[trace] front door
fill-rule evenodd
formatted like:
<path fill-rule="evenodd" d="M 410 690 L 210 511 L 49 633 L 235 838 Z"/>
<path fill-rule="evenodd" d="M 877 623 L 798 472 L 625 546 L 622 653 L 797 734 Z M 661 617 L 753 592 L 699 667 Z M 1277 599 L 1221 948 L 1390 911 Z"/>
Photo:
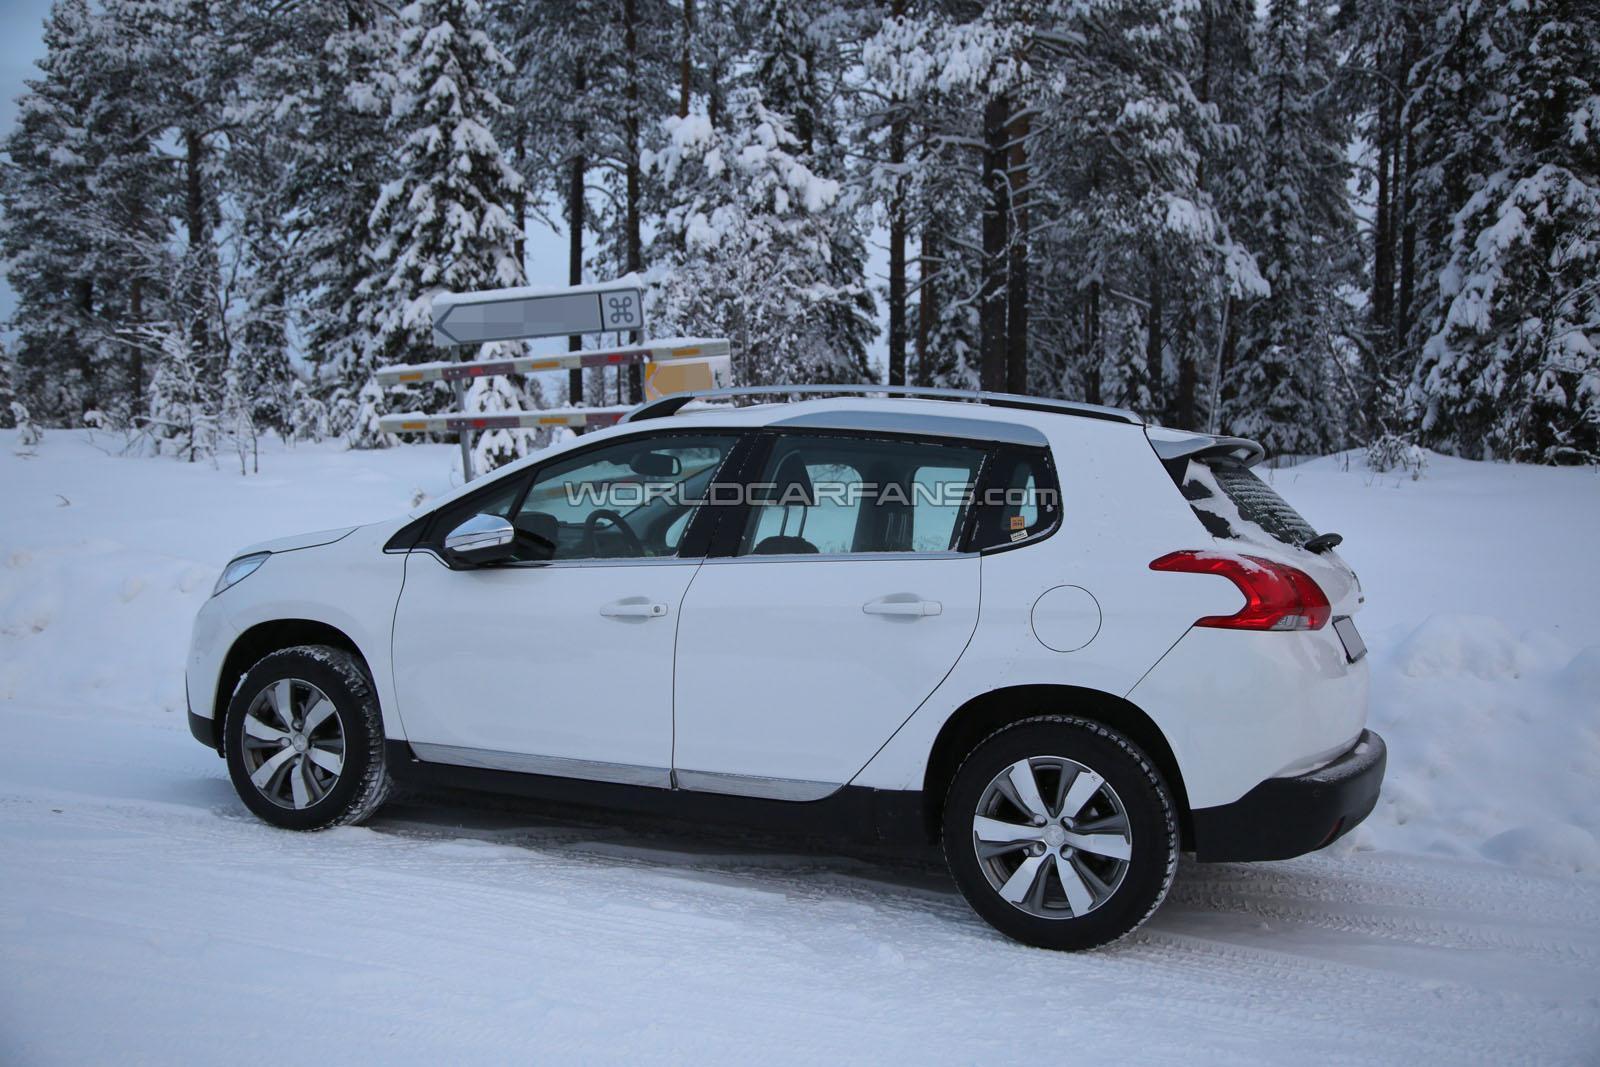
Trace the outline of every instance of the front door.
<path fill-rule="evenodd" d="M 400 716 L 417 757 L 435 762 L 665 787 L 670 784 L 674 639 L 681 603 L 703 553 L 696 545 L 694 501 L 731 450 L 736 436 L 703 432 L 639 435 L 569 454 L 452 507 L 432 525 L 424 545 L 410 554 L 394 627 L 394 673 Z M 517 528 L 546 537 L 554 528 L 555 556 L 474 569 L 453 569 L 438 548 L 448 530 L 478 511 L 509 517 Z"/>
<path fill-rule="evenodd" d="M 745 510 L 728 555 L 706 560 L 686 595 L 678 628 L 674 767 L 679 788 L 791 800 L 817 800 L 848 782 L 951 671 L 975 630 L 979 601 L 979 557 L 959 550 L 968 509 L 965 498 L 985 454 L 983 447 L 825 434 L 786 434 L 773 439 L 755 484 L 763 501 Z"/>

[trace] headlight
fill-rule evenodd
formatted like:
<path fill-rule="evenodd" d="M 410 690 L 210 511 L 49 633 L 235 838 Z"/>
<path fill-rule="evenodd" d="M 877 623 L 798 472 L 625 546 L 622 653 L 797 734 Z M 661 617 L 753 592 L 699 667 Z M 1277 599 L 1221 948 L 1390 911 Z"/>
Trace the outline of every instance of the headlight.
<path fill-rule="evenodd" d="M 213 590 L 212 596 L 216 595 L 247 577 L 259 568 L 271 553 L 262 552 L 236 558 L 226 565 Z"/>

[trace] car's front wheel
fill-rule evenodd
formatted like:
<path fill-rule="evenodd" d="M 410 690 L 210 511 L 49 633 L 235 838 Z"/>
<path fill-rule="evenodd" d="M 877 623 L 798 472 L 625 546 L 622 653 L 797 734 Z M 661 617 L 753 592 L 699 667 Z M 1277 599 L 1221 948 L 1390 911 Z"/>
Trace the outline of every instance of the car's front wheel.
<path fill-rule="evenodd" d="M 975 911 L 1000 931 L 1027 944 L 1056 949 L 1086 949 L 1112 942 L 1142 925 L 1164 899 L 1176 869 L 1179 840 L 1176 811 L 1167 784 L 1143 752 L 1126 737 L 1099 724 L 1076 718 L 1048 716 L 1019 721 L 993 733 L 973 750 L 954 776 L 943 809 L 943 847 L 956 882 Z"/>
<path fill-rule="evenodd" d="M 365 821 L 382 803 L 390 785 L 385 766 L 381 717 L 370 680 L 353 654 L 327 646 L 301 646 L 274 652 L 253 665 L 230 700 L 224 730 L 224 743 L 231 780 L 246 806 L 265 821 L 286 829 L 313 830 Z"/>

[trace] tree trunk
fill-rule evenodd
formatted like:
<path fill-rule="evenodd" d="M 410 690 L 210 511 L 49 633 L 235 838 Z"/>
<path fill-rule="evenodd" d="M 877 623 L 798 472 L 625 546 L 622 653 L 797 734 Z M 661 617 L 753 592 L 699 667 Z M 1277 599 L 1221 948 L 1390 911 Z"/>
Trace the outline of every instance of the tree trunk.
<path fill-rule="evenodd" d="M 1197 409 L 1198 376 L 1196 361 L 1193 354 L 1194 325 L 1191 313 L 1186 311 L 1179 319 L 1177 345 L 1179 354 L 1174 412 L 1175 425 L 1185 429 L 1196 429 L 1199 425 Z"/>
<path fill-rule="evenodd" d="M 889 278 L 888 283 L 889 321 L 888 344 L 888 385 L 906 385 L 907 359 L 907 222 L 903 180 L 900 173 L 906 157 L 906 122 L 901 103 L 897 98 L 890 105 L 894 110 L 890 133 L 890 163 L 895 169 L 894 190 L 891 196 L 889 226 Z M 902 14 L 905 0 L 895 0 L 893 11 L 895 15 Z"/>
<path fill-rule="evenodd" d="M 1082 364 L 1084 368 L 1084 390 L 1086 402 L 1094 404 L 1104 403 L 1101 381 L 1100 326 L 1101 283 L 1097 281 L 1090 284 L 1085 294 L 1083 305 L 1081 334 L 1082 338 Z"/>
<path fill-rule="evenodd" d="M 100 407 L 96 395 L 96 372 L 93 356 L 94 348 L 88 327 L 93 314 L 94 286 L 92 278 L 79 278 L 74 283 L 74 299 L 80 330 L 75 333 L 73 345 L 79 364 L 79 372 L 84 388 L 81 398 L 80 414 Z"/>
<path fill-rule="evenodd" d="M 1029 202 L 1029 162 L 1027 156 L 1027 141 L 1031 119 L 1025 114 L 1012 116 L 1007 125 L 1007 193 L 1010 199 L 1012 222 L 1007 284 L 1006 360 L 1006 390 L 1021 395 L 1028 391 L 1028 343 L 1030 266 L 1028 254 Z"/>
<path fill-rule="evenodd" d="M 1394 348 L 1396 352 L 1406 349 L 1410 340 L 1415 281 L 1416 222 L 1412 212 L 1410 194 L 1413 181 L 1415 134 L 1410 121 L 1411 74 L 1421 48 L 1418 25 L 1414 17 L 1407 16 L 1400 84 L 1395 107 L 1397 169 L 1392 194 L 1397 205 L 1394 227 L 1398 234 L 1398 294 L 1394 325 Z"/>
<path fill-rule="evenodd" d="M 626 76 L 625 96 L 627 110 L 624 120 L 627 156 L 626 167 L 626 270 L 631 273 L 642 270 L 642 225 L 641 212 L 642 178 L 640 156 L 640 104 L 637 0 L 624 0 L 624 44 L 626 55 Z M 642 367 L 636 363 L 629 366 L 627 371 L 629 402 L 636 404 L 643 401 L 643 382 Z M 642 343 L 642 332 L 635 330 L 630 333 L 631 342 Z"/>
<path fill-rule="evenodd" d="M 1005 139 L 1010 108 L 1009 98 L 1004 94 L 988 100 L 984 112 L 984 131 L 983 182 L 987 200 L 982 223 L 983 257 L 980 308 L 980 385 L 985 390 L 1004 391 L 1007 379 L 1006 340 L 1006 297 L 1005 288 L 1011 215 L 1009 189 L 1006 177 L 1007 156 Z"/>
<path fill-rule="evenodd" d="M 677 114 L 681 118 L 686 118 L 689 114 L 692 94 L 693 78 L 693 58 L 692 51 L 695 27 L 695 0 L 682 0 L 683 6 L 681 51 L 680 52 L 680 86 L 678 110 Z"/>
<path fill-rule="evenodd" d="M 129 345 L 128 373 L 129 405 L 129 416 L 138 416 L 144 414 L 143 352 L 142 345 L 136 342 Z M 129 313 L 130 325 L 137 326 L 143 319 L 144 281 L 136 274 L 130 279 L 129 300 Z"/>
<path fill-rule="evenodd" d="M 580 124 L 575 137 L 576 149 L 569 165 L 569 177 L 567 195 L 567 214 L 569 226 L 569 285 L 580 285 L 583 281 L 583 233 L 586 221 L 585 180 L 586 162 L 584 146 L 586 131 Z M 580 406 L 585 403 L 584 377 L 581 369 L 571 369 L 568 373 L 569 403 Z M 586 88 L 586 70 L 581 56 L 574 67 L 574 88 L 580 99 Z M 568 351 L 579 351 L 583 345 L 581 335 L 573 335 L 568 338 Z M 576 432 L 583 433 L 580 427 Z"/>
<path fill-rule="evenodd" d="M 939 238 L 932 224 L 925 221 L 920 238 L 917 333 L 916 344 L 917 362 L 915 385 L 928 386 L 932 384 L 932 369 L 935 356 L 931 349 L 933 329 L 940 315 L 938 273 Z"/>
<path fill-rule="evenodd" d="M 1222 322 L 1222 336 L 1219 341 L 1215 363 L 1207 425 L 1209 433 L 1222 432 L 1223 385 L 1237 358 L 1238 337 L 1237 318 L 1237 301 L 1230 296 L 1223 301 Z"/>
<path fill-rule="evenodd" d="M 209 232 L 206 223 L 203 183 L 204 138 L 195 130 L 185 128 L 183 132 L 185 180 L 185 217 L 188 248 L 185 292 L 191 316 L 191 339 L 195 349 L 195 356 L 203 361 L 208 359 L 210 347 L 203 273 L 208 257 Z"/>
<path fill-rule="evenodd" d="M 518 196 L 515 208 L 516 237 L 514 244 L 516 260 L 526 279 L 527 273 L 526 250 L 526 234 L 528 193 L 526 189 Z M 526 125 L 519 123 L 515 137 L 514 153 L 519 173 L 526 173 Z"/>
<path fill-rule="evenodd" d="M 1153 254 L 1148 262 L 1150 273 L 1148 289 L 1149 305 L 1147 311 L 1146 338 L 1146 376 L 1151 408 L 1149 414 L 1159 417 L 1165 413 L 1164 380 L 1165 337 L 1164 330 L 1164 292 L 1160 264 Z"/>
<path fill-rule="evenodd" d="M 718 35 L 713 34 L 711 38 L 710 59 L 706 88 L 708 117 L 712 127 L 721 127 L 725 108 L 725 96 L 723 84 L 724 65 L 722 52 Z M 726 25 L 727 19 L 722 0 L 713 0 L 711 21 L 713 25 Z"/>
<path fill-rule="evenodd" d="M 1393 247 L 1391 162 L 1393 158 L 1393 134 L 1389 105 L 1380 106 L 1378 154 L 1373 239 L 1373 272 L 1370 320 L 1369 357 L 1366 405 L 1369 424 L 1376 425 L 1380 422 L 1378 407 L 1382 380 L 1389 365 L 1391 341 L 1394 251 Z"/>

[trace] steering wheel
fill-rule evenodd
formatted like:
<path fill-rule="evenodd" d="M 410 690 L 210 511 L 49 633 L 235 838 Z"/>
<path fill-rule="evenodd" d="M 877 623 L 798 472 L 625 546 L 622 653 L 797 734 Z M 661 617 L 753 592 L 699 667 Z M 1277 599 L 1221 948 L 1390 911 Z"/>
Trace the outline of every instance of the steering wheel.
<path fill-rule="evenodd" d="M 643 543 L 621 514 L 611 509 L 598 509 L 591 513 L 585 521 L 583 529 L 583 542 L 586 554 L 593 556 L 599 556 L 597 534 L 600 521 L 607 521 L 622 534 L 633 554 L 637 556 L 647 556 Z"/>

